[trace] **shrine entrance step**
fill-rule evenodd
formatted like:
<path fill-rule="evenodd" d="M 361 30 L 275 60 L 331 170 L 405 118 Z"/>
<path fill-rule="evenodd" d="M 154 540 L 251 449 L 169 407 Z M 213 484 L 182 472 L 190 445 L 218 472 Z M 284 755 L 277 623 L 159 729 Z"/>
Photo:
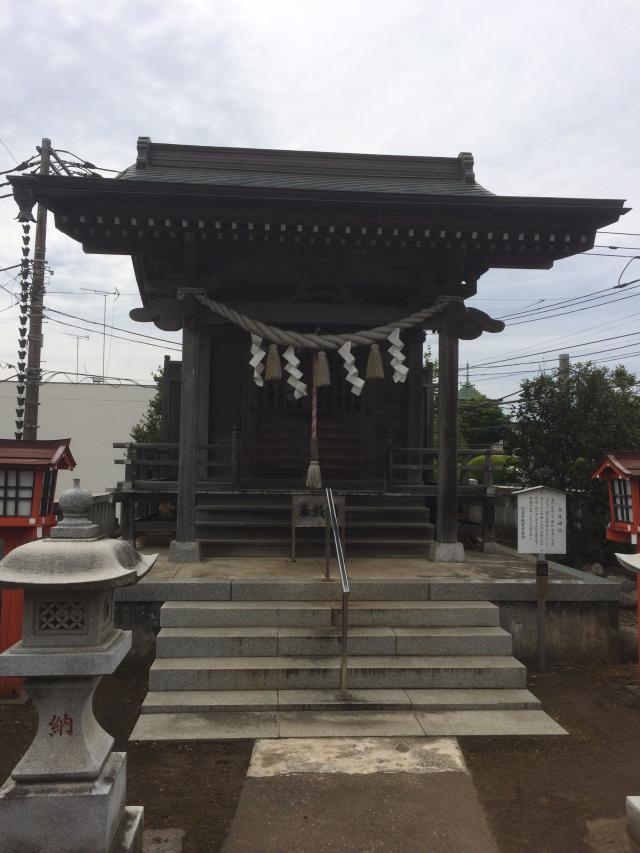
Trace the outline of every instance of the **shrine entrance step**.
<path fill-rule="evenodd" d="M 415 583 L 398 581 L 384 586 L 386 598 L 371 584 L 364 584 L 349 609 L 348 686 L 347 696 L 339 694 L 341 603 L 328 597 L 310 600 L 310 584 L 288 579 L 285 599 L 272 581 L 254 581 L 237 590 L 242 599 L 221 601 L 204 597 L 197 600 L 168 601 L 161 607 L 161 630 L 157 640 L 157 657 L 150 671 L 150 690 L 131 739 L 333 736 L 352 735 L 561 734 L 562 730 L 543 712 L 536 697 L 526 689 L 526 668 L 512 656 L 512 637 L 499 626 L 499 608 L 487 601 L 415 600 Z"/>

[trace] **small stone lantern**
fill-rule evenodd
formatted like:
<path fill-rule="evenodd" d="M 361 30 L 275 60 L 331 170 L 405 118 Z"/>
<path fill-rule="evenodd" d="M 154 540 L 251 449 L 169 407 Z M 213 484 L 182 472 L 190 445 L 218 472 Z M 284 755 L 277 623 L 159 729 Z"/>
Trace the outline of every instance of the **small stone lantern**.
<path fill-rule="evenodd" d="M 16 548 L 0 562 L 0 587 L 25 589 L 25 601 L 22 640 L 0 655 L 0 676 L 27 676 L 25 688 L 38 710 L 38 729 L 32 744 L 0 790 L 0 853 L 103 853 L 142 850 L 143 808 L 125 806 L 126 782 L 126 753 L 112 752 L 114 740 L 96 721 L 92 707 L 93 694 L 102 676 L 113 673 L 131 648 L 131 633 L 113 627 L 114 588 L 135 583 L 153 566 L 156 556 L 141 555 L 123 540 L 98 539 L 98 527 L 88 519 L 92 498 L 75 480 L 75 487 L 63 493 L 58 501 L 65 517 L 47 539 L 37 540 Z"/>

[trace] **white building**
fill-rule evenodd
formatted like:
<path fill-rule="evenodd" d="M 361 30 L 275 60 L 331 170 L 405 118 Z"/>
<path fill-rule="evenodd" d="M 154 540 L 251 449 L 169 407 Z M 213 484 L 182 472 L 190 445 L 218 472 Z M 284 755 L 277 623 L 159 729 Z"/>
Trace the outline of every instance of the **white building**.
<path fill-rule="evenodd" d="M 123 451 L 113 450 L 112 443 L 129 440 L 131 428 L 140 420 L 156 391 L 155 386 L 143 386 L 53 382 L 41 385 L 38 438 L 71 438 L 71 451 L 77 463 L 75 471 L 60 471 L 58 481 L 58 493 L 71 486 L 73 477 L 80 477 L 83 487 L 100 494 L 123 478 L 124 467 L 113 462 L 116 456 L 122 457 Z M 16 382 L 0 382 L 0 438 L 15 438 Z"/>

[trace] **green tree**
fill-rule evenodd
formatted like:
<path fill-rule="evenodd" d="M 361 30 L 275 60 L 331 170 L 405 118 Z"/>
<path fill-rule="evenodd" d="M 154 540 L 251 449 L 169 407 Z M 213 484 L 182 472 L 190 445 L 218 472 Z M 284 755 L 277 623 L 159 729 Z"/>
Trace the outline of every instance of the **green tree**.
<path fill-rule="evenodd" d="M 499 405 L 483 394 L 474 389 L 474 395 L 469 394 L 464 398 L 460 399 L 459 410 L 459 441 L 461 446 L 478 447 L 488 447 L 503 439 L 506 447 L 510 446 L 512 425 L 509 416 L 505 414 Z"/>
<path fill-rule="evenodd" d="M 134 442 L 144 443 L 159 442 L 160 438 L 162 417 L 162 399 L 159 387 L 156 393 L 149 402 L 147 410 L 144 414 L 139 422 L 131 429 L 130 435 Z M 161 365 L 152 375 L 155 382 L 158 385 L 163 375 L 163 368 Z"/>
<path fill-rule="evenodd" d="M 522 383 L 521 397 L 517 410 L 514 442 L 520 476 L 525 485 L 547 485 L 567 492 L 567 544 L 569 561 L 576 566 L 594 560 L 603 561 L 611 558 L 612 549 L 605 540 L 605 528 L 609 519 L 609 508 L 605 484 L 591 480 L 591 475 L 601 460 L 603 449 L 640 450 L 640 398 L 637 378 L 620 366 L 612 370 L 586 363 L 575 365 L 568 375 L 542 375 Z"/>

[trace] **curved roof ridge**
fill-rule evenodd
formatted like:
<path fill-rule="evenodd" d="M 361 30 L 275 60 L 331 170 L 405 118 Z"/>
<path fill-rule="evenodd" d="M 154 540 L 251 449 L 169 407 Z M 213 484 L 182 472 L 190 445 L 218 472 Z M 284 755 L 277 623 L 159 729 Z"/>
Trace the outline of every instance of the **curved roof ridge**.
<path fill-rule="evenodd" d="M 139 137 L 137 162 L 116 176 L 121 180 L 157 181 L 172 183 L 191 183 L 236 186 L 323 189 L 371 192 L 399 192 L 425 194 L 470 195 L 493 195 L 475 180 L 473 154 L 464 151 L 455 157 L 436 157 L 409 155 L 371 154 L 187 145 L 152 143 L 149 137 Z"/>

